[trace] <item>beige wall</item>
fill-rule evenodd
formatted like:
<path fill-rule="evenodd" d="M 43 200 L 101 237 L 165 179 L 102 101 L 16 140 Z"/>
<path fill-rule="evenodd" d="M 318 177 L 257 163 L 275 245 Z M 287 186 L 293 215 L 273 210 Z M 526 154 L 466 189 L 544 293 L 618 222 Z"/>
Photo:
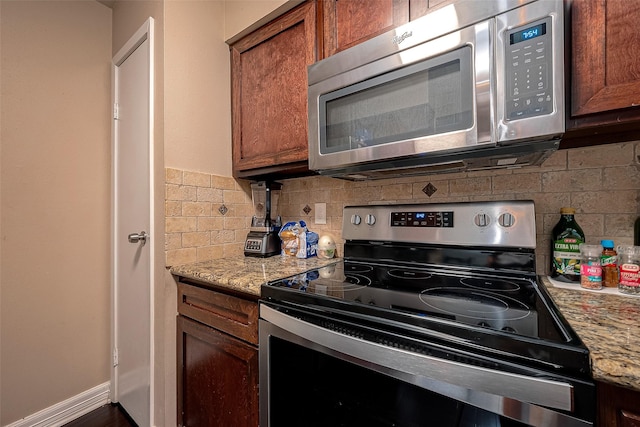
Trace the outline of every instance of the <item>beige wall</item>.
<path fill-rule="evenodd" d="M 109 380 L 109 352 L 110 316 L 109 310 L 110 190 L 110 108 L 111 10 L 94 1 L 1 1 L 1 108 L 0 137 L 2 156 L 0 169 L 2 236 L 0 291 L 2 295 L 0 311 L 1 370 L 0 424 L 5 425 L 69 398 Z"/>
<path fill-rule="evenodd" d="M 166 1 L 165 6 L 165 150 L 166 166 L 231 177 L 231 129 L 229 51 L 224 41 L 224 3 L 220 1 Z"/>
<path fill-rule="evenodd" d="M 227 40 L 240 33 L 248 27 L 270 14 L 285 4 L 288 0 L 225 0 L 225 18 L 224 39 Z"/>

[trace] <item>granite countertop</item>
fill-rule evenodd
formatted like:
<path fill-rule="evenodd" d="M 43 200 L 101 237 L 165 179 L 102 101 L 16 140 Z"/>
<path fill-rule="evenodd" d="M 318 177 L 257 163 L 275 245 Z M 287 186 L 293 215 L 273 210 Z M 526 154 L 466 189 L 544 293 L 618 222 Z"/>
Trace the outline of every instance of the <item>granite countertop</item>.
<path fill-rule="evenodd" d="M 542 277 L 542 282 L 566 319 L 590 351 L 593 379 L 633 389 L 640 390 L 640 308 L 640 297 L 612 293 L 582 290 L 578 284 L 557 286 L 547 277 Z M 298 274 L 308 270 L 328 265 L 339 261 L 339 259 L 322 259 L 315 257 L 304 259 L 292 257 L 275 256 L 267 258 L 242 257 L 213 260 L 171 267 L 170 272 L 174 275 L 198 280 L 215 286 L 258 297 L 263 283 Z"/>
<path fill-rule="evenodd" d="M 554 285 L 546 276 L 542 281 L 565 318 L 590 351 L 593 379 L 640 391 L 640 297 L 620 294 L 615 291 L 611 292 L 583 290 L 578 284 L 559 287 Z"/>
<path fill-rule="evenodd" d="M 338 262 L 338 258 L 326 259 L 315 257 L 304 259 L 288 256 L 277 256 L 263 258 L 249 257 L 226 258 L 170 267 L 170 272 L 177 276 L 199 280 L 220 287 L 227 288 L 234 291 L 259 297 L 261 284 L 301 273 L 306 271 Z"/>

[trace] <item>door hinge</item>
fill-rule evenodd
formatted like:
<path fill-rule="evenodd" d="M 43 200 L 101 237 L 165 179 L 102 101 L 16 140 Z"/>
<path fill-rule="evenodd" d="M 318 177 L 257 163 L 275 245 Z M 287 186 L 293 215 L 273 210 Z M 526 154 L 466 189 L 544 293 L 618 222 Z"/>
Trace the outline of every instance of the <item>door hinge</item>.
<path fill-rule="evenodd" d="M 114 103 L 113 108 L 113 118 L 114 120 L 118 120 L 119 118 L 119 107 L 117 103 Z"/>
<path fill-rule="evenodd" d="M 118 366 L 118 350 L 119 349 L 115 348 L 113 350 L 113 366 L 116 367 Z"/>

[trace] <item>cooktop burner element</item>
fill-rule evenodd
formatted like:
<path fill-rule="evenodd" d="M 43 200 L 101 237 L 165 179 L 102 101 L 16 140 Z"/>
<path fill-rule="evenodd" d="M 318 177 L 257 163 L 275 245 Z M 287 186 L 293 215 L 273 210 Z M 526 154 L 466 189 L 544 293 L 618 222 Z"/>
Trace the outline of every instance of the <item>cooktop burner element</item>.
<path fill-rule="evenodd" d="M 490 290 L 496 292 L 506 291 L 507 292 L 516 292 L 520 290 L 520 287 L 516 283 L 505 280 L 494 279 L 476 278 L 462 278 L 460 281 L 462 284 L 472 288 Z"/>
<path fill-rule="evenodd" d="M 457 316 L 463 316 L 471 319 L 492 320 L 514 320 L 523 319 L 534 315 L 528 306 L 519 301 L 509 297 L 489 292 L 484 292 L 470 291 L 464 288 L 433 288 L 423 291 L 420 295 L 420 300 L 434 309 Z M 512 327 L 510 331 L 517 332 Z M 489 326 L 489 324 L 483 324 L 483 326 Z"/>
<path fill-rule="evenodd" d="M 352 264 L 350 265 L 345 266 L 344 271 L 350 274 L 367 273 L 371 272 L 374 268 L 371 266 L 359 264 Z"/>

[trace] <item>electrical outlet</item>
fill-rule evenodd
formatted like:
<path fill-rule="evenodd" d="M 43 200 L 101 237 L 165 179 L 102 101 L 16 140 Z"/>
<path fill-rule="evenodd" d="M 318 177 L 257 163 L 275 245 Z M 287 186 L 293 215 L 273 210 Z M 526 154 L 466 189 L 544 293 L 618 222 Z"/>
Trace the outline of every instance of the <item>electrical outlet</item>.
<path fill-rule="evenodd" d="M 315 203 L 315 221 L 314 219 L 315 224 L 326 224 L 326 203 Z"/>

